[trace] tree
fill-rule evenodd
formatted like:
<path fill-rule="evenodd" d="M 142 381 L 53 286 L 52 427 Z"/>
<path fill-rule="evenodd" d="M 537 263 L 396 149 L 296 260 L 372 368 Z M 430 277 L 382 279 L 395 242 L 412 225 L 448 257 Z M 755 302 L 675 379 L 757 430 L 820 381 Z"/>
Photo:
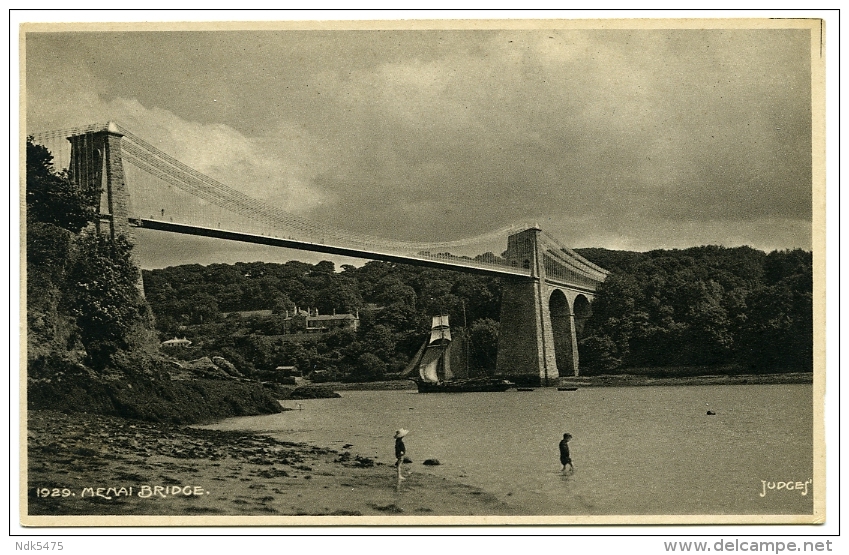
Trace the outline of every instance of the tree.
<path fill-rule="evenodd" d="M 692 296 L 689 309 L 685 315 L 688 326 L 685 343 L 689 354 L 687 362 L 695 364 L 717 364 L 727 361 L 733 345 L 733 338 L 730 332 L 730 322 L 726 309 L 722 306 L 725 293 L 720 284 L 710 280 L 706 283 L 700 280 L 690 290 Z"/>
<path fill-rule="evenodd" d="M 317 273 L 330 274 L 335 274 L 335 264 L 331 261 L 322 261 L 313 266 L 313 272 Z"/>
<path fill-rule="evenodd" d="M 198 292 L 188 297 L 182 304 L 182 310 L 189 323 L 194 324 L 200 324 L 214 322 L 219 318 L 220 314 L 217 301 L 214 296 L 204 292 Z"/>
<path fill-rule="evenodd" d="M 148 324 L 147 307 L 138 289 L 139 272 L 131 259 L 131 244 L 122 236 L 116 237 L 114 243 L 107 237 L 93 231 L 83 234 L 78 238 L 72 264 L 67 276 L 70 313 L 75 317 L 80 339 L 85 348 L 91 365 L 97 369 L 102 369 L 116 351 L 130 349 L 134 328 Z"/>
<path fill-rule="evenodd" d="M 355 381 L 368 381 L 379 380 L 384 377 L 386 369 L 386 364 L 375 355 L 371 353 L 363 353 L 357 358 L 357 363 L 350 378 Z"/>
<path fill-rule="evenodd" d="M 328 314 L 334 311 L 352 313 L 360 307 L 362 302 L 357 286 L 356 282 L 348 278 L 335 275 L 329 275 L 330 281 L 327 287 L 320 289 L 315 296 L 315 308 L 319 309 L 323 314 Z"/>
<path fill-rule="evenodd" d="M 274 352 L 272 348 L 271 341 L 268 337 L 252 334 L 235 338 L 234 345 L 242 354 L 256 369 L 270 370 L 275 367 Z M 300 368 L 301 366 L 295 363 Z"/>
<path fill-rule="evenodd" d="M 66 173 L 59 173 L 53 170 L 53 156 L 45 147 L 33 143 L 32 138 L 28 136 L 26 146 L 26 203 L 28 224 L 32 222 L 49 223 L 77 234 L 94 219 L 96 200 L 100 190 L 84 190 L 71 182 Z"/>
<path fill-rule="evenodd" d="M 27 259 L 27 280 L 28 302 L 40 297 L 50 294 L 51 288 L 62 280 L 73 241 L 73 234 L 69 231 L 52 224 L 37 222 L 28 222 L 26 239 Z"/>
<path fill-rule="evenodd" d="M 374 301 L 383 305 L 388 305 L 396 303 L 401 303 L 413 309 L 416 305 L 416 293 L 414 289 L 403 282 L 399 276 L 392 276 L 381 279 L 374 287 Z"/>
<path fill-rule="evenodd" d="M 798 249 L 795 250 L 781 251 L 774 251 L 768 254 L 764 263 L 764 280 L 768 286 L 777 284 L 781 281 L 795 276 L 805 278 L 797 284 L 810 291 L 812 286 L 812 254 Z"/>
<path fill-rule="evenodd" d="M 812 296 L 810 292 L 791 287 L 794 278 L 781 280 L 778 284 L 759 288 L 751 293 L 747 299 L 749 310 L 748 316 L 740 330 L 737 351 L 739 359 L 751 370 L 758 372 L 787 371 L 811 371 L 813 362 L 813 313 Z"/>
<path fill-rule="evenodd" d="M 490 373 L 494 371 L 496 366 L 499 327 L 499 323 L 491 319 L 483 318 L 472 323 L 468 331 L 470 337 L 469 358 L 470 367 L 475 369 L 482 373 Z"/>
<path fill-rule="evenodd" d="M 384 361 L 388 361 L 394 356 L 396 343 L 391 329 L 384 325 L 376 325 L 365 333 L 362 342 L 366 351 L 372 353 Z"/>
<path fill-rule="evenodd" d="M 580 360 L 581 369 L 583 373 L 591 375 L 614 371 L 621 367 L 622 362 L 618 355 L 618 350 L 613 340 L 609 337 L 605 335 L 594 335 L 580 340 L 579 344 Z"/>
<path fill-rule="evenodd" d="M 420 314 L 415 309 L 404 303 L 393 303 L 374 313 L 366 312 L 360 314 L 361 320 L 361 327 L 365 329 L 372 323 L 376 325 L 384 325 L 393 330 L 402 330 L 415 329 L 419 320 Z"/>
<path fill-rule="evenodd" d="M 75 235 L 94 218 L 93 200 L 82 194 L 68 180 L 66 174 L 54 172 L 53 157 L 45 147 L 33 143 L 29 136 L 26 143 L 26 213 L 27 231 L 26 236 L 28 308 L 32 311 L 49 313 L 55 311 L 55 295 L 53 290 L 61 285 Z"/>
<path fill-rule="evenodd" d="M 295 308 L 295 303 L 284 293 L 278 295 L 274 298 L 272 310 L 273 314 L 280 314 L 293 313 Z"/>
<path fill-rule="evenodd" d="M 460 274 L 457 278 L 452 288 L 452 293 L 456 296 L 465 300 L 461 305 L 461 313 L 463 303 L 467 314 L 468 322 L 483 318 L 497 320 L 499 316 L 501 289 L 499 281 L 495 279 L 473 275 L 466 275 Z"/>
<path fill-rule="evenodd" d="M 621 367 L 687 365 L 722 365 L 740 361 L 756 369 L 804 368 L 809 365 L 812 333 L 810 302 L 811 255 L 802 251 L 773 252 L 768 255 L 747 247 L 731 249 L 715 246 L 706 246 L 681 250 L 659 250 L 646 253 L 621 253 L 591 249 L 586 253 L 607 268 L 615 270 L 600 287 L 593 303 L 593 314 L 588 321 L 580 344 L 582 365 L 593 371 L 608 371 Z"/>

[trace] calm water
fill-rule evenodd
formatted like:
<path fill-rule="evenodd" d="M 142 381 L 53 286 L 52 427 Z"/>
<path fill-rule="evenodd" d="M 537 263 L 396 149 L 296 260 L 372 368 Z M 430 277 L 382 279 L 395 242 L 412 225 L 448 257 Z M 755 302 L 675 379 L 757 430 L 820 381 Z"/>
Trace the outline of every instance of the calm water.
<path fill-rule="evenodd" d="M 568 392 L 539 388 L 531 392 L 448 394 L 420 394 L 408 391 L 343 391 L 341 399 L 301 400 L 302 409 L 268 416 L 229 419 L 210 428 L 264 432 L 283 440 L 308 443 L 338 449 L 350 442 L 352 452 L 390 464 L 394 462 L 392 433 L 401 426 L 412 431 L 405 441 L 414 472 L 427 472 L 483 488 L 516 507 L 516 514 L 810 514 L 812 510 L 812 486 L 805 497 L 796 491 L 768 490 L 762 498 L 763 482 L 804 482 L 812 478 L 812 389 L 810 385 L 739 385 L 717 386 L 601 388 Z M 557 444 L 566 430 L 573 435 L 570 446 L 576 470 L 573 476 L 561 476 Z M 421 464 L 427 458 L 437 458 L 443 465 L 430 468 Z M 290 400 L 283 405 L 293 408 L 298 404 Z"/>

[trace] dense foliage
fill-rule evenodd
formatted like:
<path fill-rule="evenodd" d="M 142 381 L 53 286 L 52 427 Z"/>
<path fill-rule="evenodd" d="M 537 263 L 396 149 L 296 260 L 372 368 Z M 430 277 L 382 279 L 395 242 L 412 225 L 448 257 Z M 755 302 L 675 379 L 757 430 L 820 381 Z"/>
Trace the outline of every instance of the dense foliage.
<path fill-rule="evenodd" d="M 26 149 L 27 404 L 29 408 L 109 414 L 156 421 L 199 422 L 230 416 L 278 412 L 281 406 L 261 385 L 210 380 L 171 380 L 169 361 L 159 354 L 150 311 L 139 290 L 140 273 L 131 258 L 132 244 L 120 234 L 114 241 L 94 228 L 99 191 L 82 190 L 69 180 L 66 173 L 53 171 L 51 153 L 28 139 Z"/>
<path fill-rule="evenodd" d="M 26 195 L 27 221 L 54 225 L 76 234 L 93 220 L 95 213 L 94 205 L 97 191 L 84 190 L 71 183 L 66 173 L 54 171 L 52 154 L 44 147 L 33 143 L 29 137 L 26 146 Z"/>
<path fill-rule="evenodd" d="M 345 265 L 339 273 L 329 261 L 313 265 L 293 261 L 285 264 L 249 263 L 178 266 L 144 273 L 147 297 L 155 313 L 162 337 L 185 336 L 195 343 L 181 354 L 187 358 L 221 355 L 251 373 L 281 365 L 295 365 L 304 371 L 323 370 L 314 378 L 364 381 L 392 377 L 403 369 L 427 333 L 431 315 L 448 313 L 455 328 L 466 320 L 471 343 L 469 362 L 474 375 L 495 370 L 501 290 L 498 279 L 372 261 L 359 268 Z M 680 250 L 663 250 L 641 253 L 586 249 L 580 253 L 612 271 L 597 295 L 579 342 L 582 373 L 617 372 L 636 367 L 729 366 L 756 372 L 810 370 L 812 356 L 811 253 L 799 251 L 765 253 L 749 248 L 726 248 L 711 246 Z M 283 322 L 293 308 L 318 308 L 320 313 L 359 312 L 359 331 L 340 329 L 323 335 L 285 334 Z M 270 310 L 272 315 L 238 314 L 250 310 Z"/>
<path fill-rule="evenodd" d="M 68 271 L 67 279 L 66 302 L 71 313 L 76 319 L 79 338 L 88 354 L 89 362 L 96 368 L 105 367 L 111 356 L 119 350 L 129 350 L 133 345 L 136 329 L 147 324 L 148 308 L 140 294 L 139 287 L 140 273 L 131 258 L 131 245 L 124 236 L 118 236 L 113 243 L 105 234 L 93 232 L 83 234 L 77 239 L 75 252 Z"/>
<path fill-rule="evenodd" d="M 80 189 L 70 182 L 66 173 L 53 171 L 52 156 L 44 147 L 27 140 L 27 271 L 28 315 L 31 363 L 45 356 L 84 354 L 81 361 L 95 369 L 105 369 L 112 355 L 138 346 L 150 324 L 149 311 L 138 289 L 140 274 L 131 259 L 131 244 L 121 235 L 114 242 L 96 231 L 91 224 L 96 215 L 95 205 L 97 197 L 94 192 Z"/>
<path fill-rule="evenodd" d="M 579 344 L 582 368 L 591 373 L 609 372 L 632 367 L 737 365 L 752 372 L 810 371 L 812 367 L 813 310 L 812 303 L 812 254 L 799 250 L 764 253 L 747 247 L 729 248 L 707 246 L 682 250 L 661 250 L 644 253 L 621 252 L 590 249 L 581 251 L 583 255 L 612 271 L 593 302 L 593 314 L 587 323 Z"/>
<path fill-rule="evenodd" d="M 469 363 L 473 373 L 493 372 L 494 368 L 501 289 L 497 279 L 381 262 L 370 262 L 358 268 L 347 264 L 337 273 L 333 263 L 325 261 L 314 265 L 293 261 L 284 264 L 248 263 L 177 266 L 144 273 L 146 296 L 154 312 L 162 338 L 185 336 L 195 343 L 180 355 L 189 358 L 218 355 L 232 361 L 243 370 L 257 372 L 281 365 L 294 365 L 306 372 L 323 370 L 316 378 L 362 381 L 379 379 L 402 371 L 429 331 L 430 317 L 439 313 L 448 314 L 454 328 L 466 322 L 473 340 Z M 284 320 L 295 308 L 317 310 L 320 314 L 351 313 L 360 315 L 359 330 L 340 329 L 321 335 L 285 334 Z M 237 312 L 271 310 L 271 315 L 241 315 Z"/>

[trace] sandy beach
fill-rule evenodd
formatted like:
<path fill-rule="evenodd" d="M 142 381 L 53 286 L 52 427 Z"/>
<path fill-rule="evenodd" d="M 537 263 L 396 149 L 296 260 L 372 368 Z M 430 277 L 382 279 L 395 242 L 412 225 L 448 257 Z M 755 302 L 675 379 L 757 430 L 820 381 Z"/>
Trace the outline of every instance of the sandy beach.
<path fill-rule="evenodd" d="M 155 515 L 194 516 L 234 515 L 257 516 L 350 516 L 361 517 L 496 515 L 516 515 L 516 510 L 481 490 L 416 471 L 415 465 L 405 464 L 406 479 L 398 490 L 393 466 L 339 451 L 280 441 L 262 435 L 204 430 L 81 413 L 67 414 L 50 411 L 28 411 L 28 514 L 51 516 L 78 515 Z"/>

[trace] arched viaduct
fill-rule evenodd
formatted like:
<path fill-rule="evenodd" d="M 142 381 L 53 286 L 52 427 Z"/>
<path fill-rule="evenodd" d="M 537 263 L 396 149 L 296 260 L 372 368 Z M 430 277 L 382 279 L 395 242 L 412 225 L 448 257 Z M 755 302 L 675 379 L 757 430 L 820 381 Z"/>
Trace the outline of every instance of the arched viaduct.
<path fill-rule="evenodd" d="M 560 245 L 553 244 L 543 236 L 539 228 L 531 228 L 509 237 L 506 257 L 511 265 L 517 265 L 531 270 L 531 279 L 505 280 L 503 290 L 496 373 L 521 384 L 549 385 L 561 376 L 577 376 L 579 372 L 578 339 L 581 335 L 587 318 L 591 315 L 591 305 L 596 287 L 605 279 L 607 272 Z"/>

